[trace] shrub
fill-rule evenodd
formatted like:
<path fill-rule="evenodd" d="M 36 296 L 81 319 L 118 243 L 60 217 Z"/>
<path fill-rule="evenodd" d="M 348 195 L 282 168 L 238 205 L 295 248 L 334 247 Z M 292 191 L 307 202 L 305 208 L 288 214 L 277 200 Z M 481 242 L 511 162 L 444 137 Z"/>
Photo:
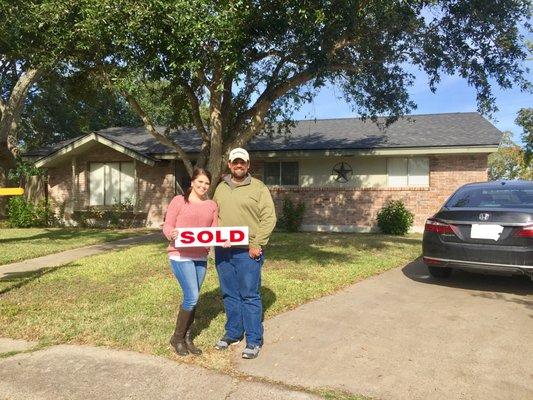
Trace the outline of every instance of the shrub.
<path fill-rule="evenodd" d="M 378 212 L 377 218 L 377 222 L 380 229 L 383 233 L 397 235 L 405 235 L 409 230 L 413 223 L 414 218 L 414 214 L 407 210 L 401 200 L 391 200 Z"/>
<path fill-rule="evenodd" d="M 146 212 L 140 211 L 134 211 L 133 201 L 127 200 L 121 203 L 117 203 L 108 207 L 91 206 L 83 210 L 75 210 L 72 216 L 73 220 L 76 221 L 79 226 L 89 228 L 99 227 L 116 228 L 130 228 L 144 225 L 146 217 Z"/>
<path fill-rule="evenodd" d="M 302 222 L 305 209 L 305 205 L 303 202 L 299 202 L 295 205 L 290 199 L 284 197 L 282 205 L 282 214 L 279 221 L 280 228 L 289 232 L 295 232 L 299 231 Z"/>
<path fill-rule="evenodd" d="M 49 207 L 43 202 L 38 203 L 37 205 L 27 202 L 25 198 L 20 196 L 18 196 L 9 198 L 7 209 L 8 219 L 8 225 L 11 227 L 23 228 L 32 227 L 42 227 L 49 226 L 53 220 L 53 214 Z"/>

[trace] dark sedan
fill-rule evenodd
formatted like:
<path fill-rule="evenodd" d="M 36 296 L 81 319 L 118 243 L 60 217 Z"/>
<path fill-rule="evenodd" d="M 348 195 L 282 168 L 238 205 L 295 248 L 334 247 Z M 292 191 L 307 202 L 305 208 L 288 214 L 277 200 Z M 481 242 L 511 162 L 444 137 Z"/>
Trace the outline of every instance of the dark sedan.
<path fill-rule="evenodd" d="M 423 239 L 423 259 L 432 276 L 442 278 L 449 277 L 454 268 L 480 272 L 490 272 L 506 274 L 525 274 L 533 279 L 533 181 L 498 181 L 491 182 L 467 184 L 458 189 L 435 215 L 426 221 Z"/>

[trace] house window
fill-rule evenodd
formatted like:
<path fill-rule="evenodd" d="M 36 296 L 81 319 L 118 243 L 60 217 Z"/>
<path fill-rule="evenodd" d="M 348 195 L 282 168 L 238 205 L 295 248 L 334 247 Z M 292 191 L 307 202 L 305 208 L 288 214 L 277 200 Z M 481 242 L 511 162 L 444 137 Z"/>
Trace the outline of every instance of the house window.
<path fill-rule="evenodd" d="M 299 182 L 299 166 L 298 162 L 265 162 L 264 165 L 264 181 L 266 185 L 298 186 Z"/>
<path fill-rule="evenodd" d="M 90 205 L 111 205 L 134 200 L 134 164 L 131 162 L 112 162 L 108 163 L 90 163 L 89 185 Z"/>
<path fill-rule="evenodd" d="M 390 187 L 425 187 L 429 186 L 429 159 L 425 157 L 414 157 L 412 158 L 389 158 L 387 161 L 388 185 Z"/>

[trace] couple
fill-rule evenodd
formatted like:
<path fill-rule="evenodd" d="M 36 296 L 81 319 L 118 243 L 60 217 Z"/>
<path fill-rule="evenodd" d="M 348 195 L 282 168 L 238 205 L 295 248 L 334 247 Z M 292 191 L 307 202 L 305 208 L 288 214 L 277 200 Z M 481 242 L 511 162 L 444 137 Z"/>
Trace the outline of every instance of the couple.
<path fill-rule="evenodd" d="M 211 183 L 211 174 L 206 170 L 197 167 L 192 174 L 191 186 L 183 196 L 176 196 L 170 203 L 166 214 L 163 232 L 170 243 L 167 249 L 172 270 L 183 291 L 183 301 L 178 313 L 175 330 L 170 342 L 178 355 L 201 354 L 201 350 L 195 347 L 191 337 L 190 328 L 193 322 L 200 289 L 206 273 L 208 248 L 200 247 L 176 248 L 173 244 L 181 227 L 249 226 L 249 247 L 215 247 L 215 259 L 226 316 L 225 333 L 215 346 L 218 350 L 223 350 L 246 337 L 246 346 L 242 353 L 243 358 L 251 359 L 257 357 L 263 342 L 262 305 L 260 294 L 261 276 L 261 269 L 264 259 L 262 246 L 266 245 L 276 223 L 275 209 L 272 198 L 266 186 L 248 173 L 250 165 L 249 154 L 245 149 L 237 148 L 230 151 L 228 165 L 230 174 L 223 177 L 215 192 L 213 200 L 207 199 L 207 193 Z"/>

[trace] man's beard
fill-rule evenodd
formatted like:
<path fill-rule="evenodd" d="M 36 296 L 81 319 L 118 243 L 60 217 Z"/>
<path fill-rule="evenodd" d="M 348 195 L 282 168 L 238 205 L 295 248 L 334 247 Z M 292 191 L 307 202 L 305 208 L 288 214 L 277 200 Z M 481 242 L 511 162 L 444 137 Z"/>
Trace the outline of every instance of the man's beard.
<path fill-rule="evenodd" d="M 231 173 L 233 178 L 240 180 L 247 176 L 247 172 L 243 170 L 238 170 L 236 171 L 232 171 Z"/>

